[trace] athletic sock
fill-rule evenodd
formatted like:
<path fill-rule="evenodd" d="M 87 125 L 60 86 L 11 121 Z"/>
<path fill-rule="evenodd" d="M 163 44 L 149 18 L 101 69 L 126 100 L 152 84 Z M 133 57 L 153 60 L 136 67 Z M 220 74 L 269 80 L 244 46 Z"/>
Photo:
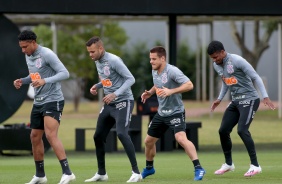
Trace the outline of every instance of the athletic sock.
<path fill-rule="evenodd" d="M 199 159 L 194 160 L 192 161 L 195 169 L 202 169 L 202 166 L 200 164 Z"/>
<path fill-rule="evenodd" d="M 140 172 L 137 166 L 136 167 L 132 167 L 132 171 L 137 174 L 140 174 Z"/>
<path fill-rule="evenodd" d="M 102 168 L 99 168 L 97 173 L 100 175 L 105 175 L 106 173 L 106 172 L 105 168 L 101 169 Z"/>
<path fill-rule="evenodd" d="M 225 160 L 225 162 L 226 164 L 231 166 L 233 162 L 232 161 L 231 151 L 227 151 L 229 152 L 224 152 Z"/>
<path fill-rule="evenodd" d="M 39 177 L 44 177 L 45 176 L 44 165 L 44 160 L 40 161 L 35 161 L 36 171 L 36 176 Z"/>
<path fill-rule="evenodd" d="M 70 171 L 69 165 L 67 159 L 68 158 L 61 160 L 60 161 L 60 162 L 62 169 L 63 174 L 70 175 L 72 174 L 71 169 Z"/>
<path fill-rule="evenodd" d="M 146 159 L 146 169 L 149 170 L 153 168 L 153 162 L 155 161 L 147 161 Z"/>

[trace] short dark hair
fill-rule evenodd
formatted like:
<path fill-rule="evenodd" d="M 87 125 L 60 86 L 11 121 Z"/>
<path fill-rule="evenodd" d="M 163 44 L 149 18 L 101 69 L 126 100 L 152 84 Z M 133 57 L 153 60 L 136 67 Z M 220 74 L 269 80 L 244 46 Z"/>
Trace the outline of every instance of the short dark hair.
<path fill-rule="evenodd" d="M 25 30 L 21 32 L 18 36 L 18 40 L 21 41 L 27 41 L 32 40 L 36 41 L 37 37 L 37 36 L 33 31 L 29 30 Z"/>
<path fill-rule="evenodd" d="M 211 55 L 216 52 L 218 52 L 222 50 L 225 50 L 223 44 L 219 41 L 215 41 L 217 40 L 210 42 L 209 46 L 208 44 L 207 52 L 210 56 Z"/>
<path fill-rule="evenodd" d="M 86 43 L 86 46 L 89 47 L 93 44 L 95 44 L 99 42 L 100 43 L 102 43 L 102 40 L 97 36 L 93 36 L 93 37 L 89 39 Z"/>
<path fill-rule="evenodd" d="M 157 47 L 153 47 L 150 51 L 150 53 L 157 53 L 158 57 L 162 57 L 162 56 L 166 57 L 166 51 L 164 47 L 160 46 L 155 46 Z"/>

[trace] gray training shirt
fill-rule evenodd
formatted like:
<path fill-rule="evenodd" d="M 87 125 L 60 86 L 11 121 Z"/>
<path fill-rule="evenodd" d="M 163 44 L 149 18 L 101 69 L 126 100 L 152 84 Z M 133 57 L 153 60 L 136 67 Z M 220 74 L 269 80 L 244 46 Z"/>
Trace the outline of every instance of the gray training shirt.
<path fill-rule="evenodd" d="M 32 80 L 40 79 L 44 79 L 46 83 L 44 85 L 34 89 L 35 95 L 34 100 L 34 104 L 41 105 L 49 102 L 58 101 L 64 100 L 63 94 L 61 90 L 61 86 L 60 81 L 69 78 L 69 73 L 63 64 L 57 56 L 51 49 L 38 45 L 38 47 L 32 55 L 28 56 L 26 54 L 26 61 L 29 71 L 29 76 L 25 77 L 26 78 L 21 78 L 23 84 L 30 84 Z"/>
<path fill-rule="evenodd" d="M 105 52 L 104 56 L 99 60 L 95 61 L 99 77 L 101 81 L 95 85 L 98 89 L 103 87 L 104 93 L 106 95 L 113 93 L 118 97 L 115 100 L 111 102 L 111 104 L 126 100 L 134 100 L 133 95 L 131 90 L 131 86 L 135 83 L 135 79 L 134 77 L 123 62 L 121 58 L 113 54 L 106 52 Z"/>
<path fill-rule="evenodd" d="M 190 80 L 187 76 L 185 76 L 181 70 L 174 66 L 169 64 L 166 64 L 166 66 L 162 73 L 158 74 L 157 70 L 152 70 L 153 81 L 154 85 L 156 88 L 156 94 L 158 94 L 158 88 L 167 87 L 165 88 L 171 89 L 176 88 L 187 82 L 191 81 Z M 157 95 L 158 101 L 159 103 L 158 112 L 160 116 L 165 117 L 173 115 L 179 113 L 183 113 L 184 111 L 184 106 L 182 100 L 182 95 L 183 94 L 179 93 L 178 94 L 174 94 L 165 98 L 162 98 Z"/>
<path fill-rule="evenodd" d="M 218 65 L 214 62 L 213 65 L 215 70 L 222 79 L 223 81 L 221 90 L 218 99 L 222 100 L 229 88 L 231 93 L 232 101 L 253 100 L 259 98 L 257 91 L 254 86 L 253 83 L 257 86 L 260 91 L 263 98 L 268 97 L 268 96 L 261 78 L 254 69 L 245 59 L 238 55 L 234 54 L 227 53 L 227 56 L 223 60 L 223 65 Z"/>

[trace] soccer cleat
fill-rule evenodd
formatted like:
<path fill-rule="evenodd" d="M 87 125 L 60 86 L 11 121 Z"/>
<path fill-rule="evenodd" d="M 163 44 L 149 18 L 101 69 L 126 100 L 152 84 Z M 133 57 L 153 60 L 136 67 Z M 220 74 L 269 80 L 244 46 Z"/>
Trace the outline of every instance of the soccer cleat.
<path fill-rule="evenodd" d="M 204 176 L 206 172 L 203 168 L 199 169 L 195 169 L 194 173 L 195 172 L 194 180 L 197 181 L 202 180 L 202 179 Z"/>
<path fill-rule="evenodd" d="M 76 178 L 74 174 L 73 173 L 70 175 L 63 174 L 59 183 L 57 184 L 68 184 L 73 181 L 75 181 Z"/>
<path fill-rule="evenodd" d="M 141 174 L 134 173 L 132 170 L 132 174 L 130 178 L 127 182 L 128 183 L 135 182 L 139 182 L 143 179 L 142 178 Z"/>
<path fill-rule="evenodd" d="M 42 177 L 33 176 L 32 180 L 28 183 L 24 183 L 27 184 L 46 184 L 47 183 L 47 179 L 46 176 Z"/>
<path fill-rule="evenodd" d="M 235 169 L 235 167 L 233 163 L 231 164 L 233 165 L 229 165 L 225 163 L 221 166 L 221 168 L 220 169 L 215 171 L 214 174 L 219 175 L 221 175 L 229 171 L 234 171 Z"/>
<path fill-rule="evenodd" d="M 144 168 L 142 173 L 141 174 L 143 179 L 150 175 L 153 175 L 155 172 L 155 170 L 153 166 L 151 169 Z"/>
<path fill-rule="evenodd" d="M 260 166 L 258 167 L 255 166 L 251 164 L 249 169 L 244 175 L 245 177 L 249 177 L 253 176 L 262 172 L 262 170 Z"/>
<path fill-rule="evenodd" d="M 99 175 L 97 172 L 92 178 L 84 180 L 86 181 L 84 182 L 88 182 L 103 181 L 107 181 L 108 179 L 108 175 L 107 174 L 103 175 Z"/>

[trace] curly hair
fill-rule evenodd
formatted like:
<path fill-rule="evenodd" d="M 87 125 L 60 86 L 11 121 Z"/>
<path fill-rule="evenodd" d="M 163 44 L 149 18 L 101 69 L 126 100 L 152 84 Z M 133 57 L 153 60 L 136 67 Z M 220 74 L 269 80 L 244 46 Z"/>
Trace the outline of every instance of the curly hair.
<path fill-rule="evenodd" d="M 21 41 L 32 41 L 32 40 L 36 41 L 37 36 L 33 31 L 29 30 L 25 30 L 21 32 L 18 36 L 18 40 Z"/>
<path fill-rule="evenodd" d="M 211 55 L 216 52 L 218 52 L 222 50 L 225 50 L 223 44 L 219 41 L 213 40 L 215 41 L 213 41 L 208 45 L 207 52 L 210 56 Z"/>

